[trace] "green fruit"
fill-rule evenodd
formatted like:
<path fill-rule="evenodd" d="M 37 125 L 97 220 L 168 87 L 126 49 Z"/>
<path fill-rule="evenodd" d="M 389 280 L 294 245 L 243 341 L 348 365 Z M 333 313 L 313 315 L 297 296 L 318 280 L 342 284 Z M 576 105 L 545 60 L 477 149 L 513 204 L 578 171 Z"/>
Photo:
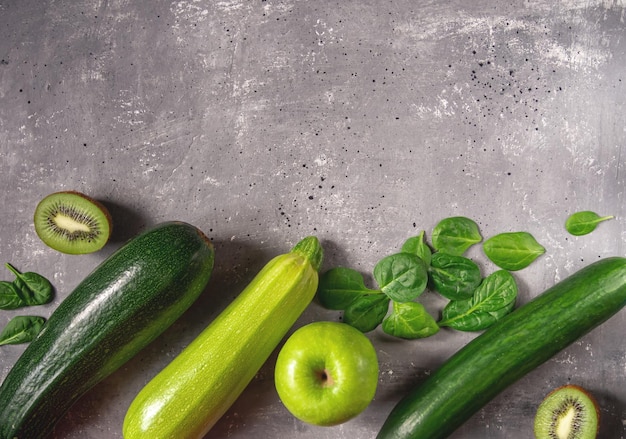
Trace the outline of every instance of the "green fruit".
<path fill-rule="evenodd" d="M 500 392 L 618 312 L 626 303 L 626 258 L 612 257 L 600 260 L 580 270 L 547 290 L 543 293 L 498 321 L 452 356 L 424 382 L 414 389 L 400 401 L 392 411 L 379 432 L 378 439 L 422 438 L 442 439 L 447 437 Z"/>
<path fill-rule="evenodd" d="M 279 397 L 288 410 L 298 419 L 311 424 L 323 426 L 337 425 L 355 417 L 368 407 L 376 392 L 379 368 L 376 351 L 367 337 L 358 330 L 344 323 L 330 322 L 316 322 L 301 327 L 291 335 L 279 353 L 275 368 L 275 384 Z"/>
<path fill-rule="evenodd" d="M 213 246 L 199 230 L 185 223 L 164 223 L 131 240 L 101 264 L 72 291 L 51 315 L 38 337 L 32 341 L 10 371 L 0 388 L 0 439 L 37 439 L 47 437 L 56 423 L 77 400 L 92 387 L 117 369 L 172 324 L 196 299 L 206 286 L 212 271 L 214 256 Z"/>
<path fill-rule="evenodd" d="M 169 364 L 142 389 L 130 405 L 123 423 L 123 434 L 125 439 L 186 439 L 203 437 L 231 406 L 258 372 L 285 335 L 313 299 L 318 285 L 318 271 L 322 258 L 322 249 L 317 238 L 310 236 L 300 241 L 290 252 L 277 256 L 269 262 L 265 266 L 232 303 Z"/>
<path fill-rule="evenodd" d="M 83 254 L 95 252 L 103 247 L 107 242 L 110 236 L 112 226 L 110 213 L 101 203 L 81 193 L 73 191 L 64 191 L 51 194 L 40 201 L 35 210 L 34 223 L 36 233 L 45 244 L 60 252 L 70 254 Z"/>
<path fill-rule="evenodd" d="M 596 439 L 599 429 L 599 411 L 598 406 L 593 396 L 584 389 L 575 385 L 565 385 L 550 392 L 538 407 L 534 423 L 534 432 L 536 439 Z"/>

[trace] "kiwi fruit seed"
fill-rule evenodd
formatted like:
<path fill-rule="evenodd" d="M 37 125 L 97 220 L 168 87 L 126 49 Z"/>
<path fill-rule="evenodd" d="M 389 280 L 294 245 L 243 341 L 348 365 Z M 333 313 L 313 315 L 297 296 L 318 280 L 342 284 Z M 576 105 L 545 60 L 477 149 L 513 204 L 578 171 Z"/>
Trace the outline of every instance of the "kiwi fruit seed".
<path fill-rule="evenodd" d="M 538 407 L 534 423 L 534 432 L 536 439 L 594 439 L 598 436 L 599 424 L 599 411 L 597 403 L 591 394 L 581 387 L 569 384 L 558 388 L 549 393 Z"/>
<path fill-rule="evenodd" d="M 40 201 L 35 209 L 34 220 L 35 231 L 41 240 L 50 247 L 60 252 L 70 254 L 83 254 L 95 252 L 103 247 L 109 239 L 112 227 L 110 213 L 101 203 L 79 192 L 73 191 L 63 191 L 50 194 Z"/>

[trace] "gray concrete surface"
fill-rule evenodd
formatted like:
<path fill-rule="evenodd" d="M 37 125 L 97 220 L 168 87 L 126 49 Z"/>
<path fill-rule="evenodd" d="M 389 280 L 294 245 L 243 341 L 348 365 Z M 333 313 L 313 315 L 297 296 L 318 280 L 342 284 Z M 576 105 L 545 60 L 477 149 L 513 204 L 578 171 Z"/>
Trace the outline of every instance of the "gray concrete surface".
<path fill-rule="evenodd" d="M 83 398 L 58 425 L 54 438 L 119 439 L 124 412 L 136 392 L 210 322 L 269 258 L 288 249 L 303 236 L 316 234 L 326 249 L 325 269 L 342 264 L 369 273 L 379 258 L 396 251 L 405 239 L 449 216 L 464 215 L 477 220 L 485 237 L 504 231 L 529 231 L 546 247 L 547 253 L 517 274 L 521 304 L 579 268 L 602 257 L 625 254 L 626 4 L 623 0 L 429 1 L 252 1 L 0 0 L 0 136 L 1 168 L 0 260 L 50 277 L 57 290 L 54 302 L 35 311 L 47 317 L 85 275 L 123 242 L 152 224 L 173 218 L 190 222 L 204 230 L 216 244 L 216 269 L 209 288 L 183 318 L 143 352 Z M 394 341 L 378 330 L 369 334 L 378 351 L 381 366 L 380 385 L 375 401 L 361 416 L 339 427 L 317 428 L 295 421 L 281 405 L 272 386 L 272 357 L 239 400 L 206 438 L 372 438 L 397 400 L 474 335 L 445 330 L 423 341 Z M 624 311 L 501 394 L 453 435 L 455 439 L 525 439 L 531 437 L 534 408 L 549 389 L 571 381 L 588 387 L 601 400 L 604 438 L 623 438 L 626 419 L 626 346 L 624 335 L 626 315 Z M 45 247 L 34 234 L 32 215 L 36 203 L 50 191 L 76 189 L 102 200 L 113 212 L 116 233 L 102 252 L 85 256 L 64 256 Z M 569 237 L 563 226 L 566 216 L 580 209 L 616 216 L 586 237 Z M 0 380 L 6 375 L 24 346 L 0 346 Z M 341 316 L 312 304 L 296 325 Z M 445 303 L 432 292 L 422 299 L 435 316 Z M 476 246 L 470 250 L 486 275 L 494 269 Z M 1 325 L 24 310 L 0 312 Z"/>

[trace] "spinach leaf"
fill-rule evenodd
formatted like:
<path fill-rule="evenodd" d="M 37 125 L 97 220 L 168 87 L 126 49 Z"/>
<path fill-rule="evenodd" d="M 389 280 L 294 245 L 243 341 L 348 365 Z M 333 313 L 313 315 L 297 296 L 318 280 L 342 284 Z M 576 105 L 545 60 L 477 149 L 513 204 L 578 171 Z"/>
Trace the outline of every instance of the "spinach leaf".
<path fill-rule="evenodd" d="M 513 276 L 507 270 L 498 270 L 485 278 L 471 298 L 448 302 L 442 313 L 442 318 L 439 322 L 439 326 L 446 326 L 463 331 L 477 331 L 485 329 L 510 312 L 514 307 L 518 291 L 517 285 Z"/>
<path fill-rule="evenodd" d="M 6 266 L 16 277 L 13 283 L 17 291 L 17 293 L 25 303 L 27 305 L 41 305 L 47 303 L 52 299 L 53 289 L 51 283 L 45 277 L 33 272 L 22 273 L 10 264 L 7 263 Z"/>
<path fill-rule="evenodd" d="M 434 247 L 437 251 L 457 255 L 461 255 L 474 244 L 478 243 L 483 240 L 478 227 L 473 220 L 460 216 L 455 217 L 451 217 L 441 220 L 434 228 L 432 234 L 432 242 Z"/>
<path fill-rule="evenodd" d="M 381 323 L 388 312 L 390 299 L 386 295 L 378 293 L 379 294 L 369 294 L 361 296 L 356 299 L 345 309 L 344 316 L 344 322 L 354 327 L 362 332 L 368 332 L 375 329 Z"/>
<path fill-rule="evenodd" d="M 383 320 L 382 327 L 383 331 L 390 335 L 406 339 L 412 339 L 425 338 L 435 334 L 439 331 L 439 327 L 434 319 L 426 310 L 422 304 L 415 302 L 397 303 L 393 303 L 392 313 Z"/>
<path fill-rule="evenodd" d="M 428 272 L 425 264 L 420 258 L 413 254 L 405 253 L 397 253 L 383 258 L 376 264 L 373 274 L 375 279 L 383 293 L 393 300 L 399 302 L 406 302 L 411 301 L 423 293 L 426 287 L 428 279 Z"/>
<path fill-rule="evenodd" d="M 588 234 L 595 230 L 598 224 L 604 221 L 612 219 L 614 216 L 600 216 L 594 212 L 590 211 L 581 211 L 573 214 L 568 217 L 565 224 L 566 229 L 571 235 L 580 236 Z"/>
<path fill-rule="evenodd" d="M 0 333 L 0 345 L 26 343 L 32 341 L 41 331 L 45 322 L 44 317 L 34 316 L 16 316 L 10 320 Z"/>
<path fill-rule="evenodd" d="M 4 281 L 0 281 L 0 309 L 5 310 L 10 310 L 18 308 L 24 306 L 25 304 L 17 289 L 13 283 Z"/>
<path fill-rule="evenodd" d="M 482 277 L 480 270 L 477 264 L 470 259 L 462 256 L 436 252 L 433 256 L 429 270 L 430 278 L 435 289 L 443 296 L 452 300 L 466 299 L 472 296 L 476 288 L 481 283 Z"/>
<path fill-rule="evenodd" d="M 321 305 L 327 309 L 338 310 L 344 310 L 356 299 L 363 295 L 380 291 L 368 289 L 365 285 L 363 276 L 358 271 L 348 268 L 340 267 L 336 267 L 325 272 L 320 278 L 317 293 L 317 297 Z"/>
<path fill-rule="evenodd" d="M 413 254 L 417 255 L 427 266 L 431 264 L 432 251 L 428 245 L 425 240 L 425 232 L 421 231 L 418 236 L 412 237 L 405 241 L 401 249 L 402 252 Z"/>
<path fill-rule="evenodd" d="M 483 245 L 484 252 L 488 258 L 500 268 L 512 271 L 520 270 L 531 264 L 534 260 L 545 252 L 545 248 L 539 244 L 531 234 L 527 232 L 509 232 L 496 235 L 486 240 Z"/>

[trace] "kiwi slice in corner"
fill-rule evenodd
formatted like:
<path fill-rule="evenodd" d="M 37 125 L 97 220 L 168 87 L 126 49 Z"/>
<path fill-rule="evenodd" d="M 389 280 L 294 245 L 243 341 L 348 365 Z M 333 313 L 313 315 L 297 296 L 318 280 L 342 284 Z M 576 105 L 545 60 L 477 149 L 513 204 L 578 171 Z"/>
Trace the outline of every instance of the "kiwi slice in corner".
<path fill-rule="evenodd" d="M 83 254 L 95 252 L 103 247 L 110 237 L 112 226 L 110 213 L 101 203 L 79 192 L 73 191 L 63 191 L 50 194 L 40 201 L 35 209 L 34 220 L 35 231 L 41 240 L 50 247 L 60 252 L 70 254 Z"/>
<path fill-rule="evenodd" d="M 599 411 L 597 403 L 593 396 L 581 387 L 571 384 L 557 388 L 548 394 L 538 407 L 534 423 L 534 432 L 536 439 L 594 439 L 598 436 L 599 424 Z"/>

